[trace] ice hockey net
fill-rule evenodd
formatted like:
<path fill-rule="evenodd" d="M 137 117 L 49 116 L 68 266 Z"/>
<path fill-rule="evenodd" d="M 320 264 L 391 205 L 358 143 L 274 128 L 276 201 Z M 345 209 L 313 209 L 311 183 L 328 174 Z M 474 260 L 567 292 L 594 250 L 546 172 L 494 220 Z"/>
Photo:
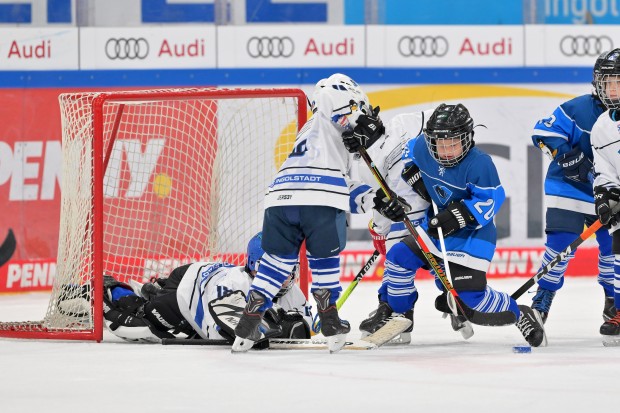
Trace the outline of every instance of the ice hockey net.
<path fill-rule="evenodd" d="M 101 340 L 103 335 L 102 296 L 103 274 L 109 274 L 122 281 L 136 280 L 143 282 L 155 277 L 165 276 L 178 265 L 198 260 L 222 260 L 239 264 L 244 263 L 247 241 L 262 228 L 264 193 L 278 168 L 290 152 L 298 129 L 305 123 L 307 114 L 305 93 L 298 89 L 180 89 L 62 94 L 59 98 L 61 108 L 63 153 L 61 216 L 56 276 L 47 312 L 41 322 L 0 322 L 0 337 Z M 307 279 L 301 279 L 302 288 L 307 288 Z"/>

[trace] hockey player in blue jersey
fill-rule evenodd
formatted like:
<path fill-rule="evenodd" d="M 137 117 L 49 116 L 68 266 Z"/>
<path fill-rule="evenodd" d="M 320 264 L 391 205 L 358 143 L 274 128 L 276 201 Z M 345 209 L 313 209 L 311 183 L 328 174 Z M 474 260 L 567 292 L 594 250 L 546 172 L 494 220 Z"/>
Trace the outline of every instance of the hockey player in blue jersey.
<path fill-rule="evenodd" d="M 433 254 L 441 259 L 438 227 L 442 229 L 454 287 L 465 304 L 480 312 L 495 312 L 512 311 L 517 321 L 517 327 L 531 346 L 545 346 L 546 342 L 542 321 L 529 306 L 519 305 L 506 293 L 496 291 L 487 285 L 486 274 L 496 247 L 496 229 L 493 219 L 506 197 L 495 167 L 490 157 L 474 146 L 473 121 L 464 105 L 441 104 L 428 120 L 423 134 L 409 141 L 404 156 L 406 162 L 402 174 L 404 180 L 421 196 L 430 200 L 438 206 L 439 212 L 435 215 L 432 208 L 427 209 L 427 221 L 421 225 L 420 235 Z M 404 313 L 413 309 L 418 296 L 414 282 L 416 270 L 427 265 L 423 254 L 410 235 L 387 252 L 384 276 L 387 280 L 387 304 L 396 313 Z M 376 209 L 392 221 L 401 221 L 406 213 L 396 197 L 389 201 L 383 190 L 379 190 L 374 200 Z M 445 292 L 436 301 L 436 306 L 448 313 Z"/>
<path fill-rule="evenodd" d="M 546 240 L 542 266 L 546 265 L 579 236 L 583 231 L 585 225 L 590 226 L 597 218 L 594 207 L 592 176 L 592 164 L 593 154 L 590 142 L 590 133 L 596 120 L 606 109 L 605 103 L 601 99 L 597 76 L 597 70 L 603 60 L 599 57 L 594 65 L 594 92 L 574 98 L 560 105 L 549 117 L 539 120 L 534 128 L 532 139 L 535 146 L 539 147 L 551 160 L 546 176 L 544 185 L 546 210 Z M 602 317 L 606 320 L 616 315 L 613 298 L 614 262 L 611 238 L 606 229 L 603 228 L 596 232 L 596 238 L 599 248 L 598 282 L 603 287 L 605 299 Z M 574 256 L 574 251 L 538 281 L 538 289 L 533 298 L 532 307 L 541 314 L 543 321 L 547 319 L 554 296 L 564 283 L 564 276 L 568 263 Z"/>
<path fill-rule="evenodd" d="M 333 352 L 340 350 L 345 343 L 346 334 L 350 331 L 349 323 L 340 318 L 335 304 L 341 292 L 339 253 L 344 249 L 346 242 L 346 211 L 356 212 L 366 197 L 370 205 L 373 191 L 370 186 L 357 184 L 349 180 L 352 158 L 345 148 L 341 136 L 345 129 L 355 127 L 358 116 L 371 111 L 368 99 L 358 84 L 346 75 L 336 74 L 319 82 L 311 101 L 313 115 L 299 132 L 292 152 L 282 166 L 268 189 L 265 199 L 262 246 L 265 252 L 249 293 L 246 308 L 235 330 L 236 338 L 232 348 L 233 352 L 245 352 L 264 336 L 260 324 L 264 312 L 271 307 L 273 298 L 297 261 L 301 244 L 305 240 L 308 260 L 313 276 L 311 291 L 316 301 L 323 335 L 327 337 L 329 350 Z M 384 132 L 377 130 L 377 138 Z"/>

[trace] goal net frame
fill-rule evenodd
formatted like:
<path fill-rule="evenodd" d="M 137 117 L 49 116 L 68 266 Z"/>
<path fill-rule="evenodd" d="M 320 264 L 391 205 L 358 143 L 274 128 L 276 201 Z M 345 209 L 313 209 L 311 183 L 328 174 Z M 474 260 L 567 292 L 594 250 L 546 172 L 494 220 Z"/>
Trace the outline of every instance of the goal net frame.
<path fill-rule="evenodd" d="M 260 88 L 236 89 L 214 88 L 177 88 L 171 89 L 70 93 L 59 95 L 59 101 L 74 98 L 85 95 L 92 97 L 90 102 L 92 114 L 87 124 L 81 126 L 91 129 L 82 133 L 91 133 L 92 150 L 92 175 L 91 179 L 92 197 L 90 203 L 91 215 L 92 229 L 85 228 L 84 235 L 92 249 L 92 260 L 89 260 L 89 268 L 92 268 L 90 287 L 90 329 L 73 328 L 65 326 L 58 328 L 49 325 L 46 320 L 38 321 L 0 322 L 0 337 L 40 339 L 83 340 L 102 341 L 104 326 L 103 314 L 104 238 L 104 180 L 124 110 L 127 106 L 139 104 L 143 101 L 150 102 L 181 100 L 185 99 L 208 100 L 279 98 L 294 99 L 296 108 L 296 127 L 293 133 L 297 133 L 306 122 L 308 114 L 306 94 L 299 88 Z M 112 125 L 111 138 L 104 148 L 104 105 L 110 103 L 117 104 L 118 108 Z M 305 253 L 302 249 L 300 256 L 300 287 L 306 296 L 308 295 L 309 274 Z M 59 277 L 56 278 L 50 299 L 47 318 L 57 290 L 60 286 L 56 285 Z M 63 147 L 65 138 L 65 121 L 63 112 Z M 60 239 L 57 262 L 61 261 Z M 60 228 L 59 238 L 63 237 L 63 229 Z M 63 159 L 63 171 L 67 161 Z M 63 204 L 61 215 L 65 213 Z M 281 165 L 275 165 L 276 171 Z M 291 150 L 294 142 L 290 142 Z"/>

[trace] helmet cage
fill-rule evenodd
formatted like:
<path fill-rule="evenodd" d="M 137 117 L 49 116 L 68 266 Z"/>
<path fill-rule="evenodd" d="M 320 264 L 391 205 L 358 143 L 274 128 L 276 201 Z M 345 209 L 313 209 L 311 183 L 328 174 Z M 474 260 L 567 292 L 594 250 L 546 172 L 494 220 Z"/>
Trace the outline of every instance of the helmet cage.
<path fill-rule="evenodd" d="M 615 49 L 611 51 L 603 53 L 598 57 L 594 67 L 593 76 L 593 82 L 596 93 L 607 109 L 620 109 L 620 49 Z M 609 96 L 615 93 L 615 97 Z"/>
<path fill-rule="evenodd" d="M 443 166 L 450 167 L 457 165 L 468 153 L 473 146 L 473 120 L 469 115 L 469 113 L 463 104 L 453 105 L 442 104 L 436 109 L 427 122 L 426 127 L 423 131 L 425 140 L 430 153 L 437 162 Z M 460 144 L 461 151 L 457 155 L 447 157 L 453 150 L 445 150 Z M 442 147 L 441 151 L 443 156 L 439 155 L 438 146 Z"/>

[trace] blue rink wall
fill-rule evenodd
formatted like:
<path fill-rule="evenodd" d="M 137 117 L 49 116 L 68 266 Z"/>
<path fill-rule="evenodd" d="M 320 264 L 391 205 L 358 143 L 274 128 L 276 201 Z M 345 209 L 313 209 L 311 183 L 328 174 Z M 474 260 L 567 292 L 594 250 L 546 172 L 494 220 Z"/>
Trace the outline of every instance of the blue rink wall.
<path fill-rule="evenodd" d="M 154 87 L 204 86 L 285 85 L 289 86 L 311 84 L 336 72 L 346 73 L 361 84 L 476 84 L 566 83 L 589 83 L 592 79 L 592 68 L 579 67 L 458 68 L 341 68 L 283 69 L 201 69 L 135 70 L 27 71 L 3 71 L 0 80 L 0 88 L 41 88 Z"/>

